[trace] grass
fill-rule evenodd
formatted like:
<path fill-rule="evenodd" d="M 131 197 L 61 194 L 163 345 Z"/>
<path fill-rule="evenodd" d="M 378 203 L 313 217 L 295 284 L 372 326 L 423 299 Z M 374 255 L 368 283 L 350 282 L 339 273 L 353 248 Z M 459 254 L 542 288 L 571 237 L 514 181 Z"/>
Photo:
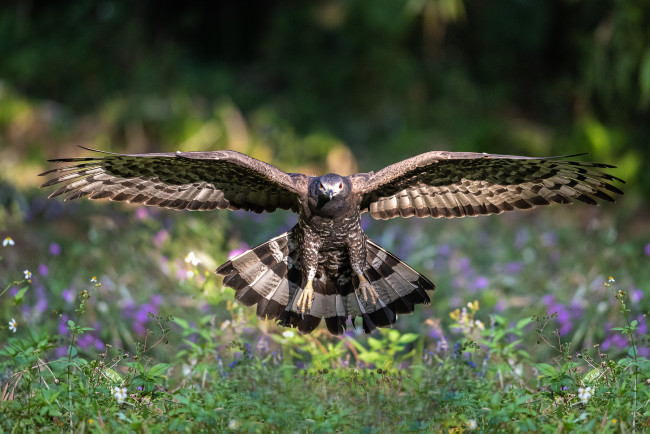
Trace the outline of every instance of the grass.
<path fill-rule="evenodd" d="M 223 288 L 212 270 L 233 250 L 266 240 L 288 223 L 288 215 L 248 216 L 237 213 L 170 213 L 83 202 L 66 204 L 16 192 L 15 206 L 4 207 L 7 234 L 15 243 L 2 248 L 0 266 L 2 313 L 6 323 L 14 317 L 18 330 L 2 329 L 0 427 L 8 432 L 35 428 L 80 431 L 174 431 L 308 432 L 465 431 L 470 430 L 622 432 L 647 430 L 650 370 L 646 316 L 648 275 L 645 241 L 614 232 L 616 227 L 626 227 L 603 214 L 580 215 L 581 210 L 560 208 L 481 219 L 428 222 L 415 219 L 387 224 L 367 221 L 369 235 L 432 277 L 439 287 L 432 305 L 399 319 L 397 328 L 366 336 L 352 328 L 343 337 L 332 337 L 322 329 L 307 337 L 256 318 L 253 311 L 235 303 L 231 289 Z M 582 228 L 579 221 L 593 222 Z"/>

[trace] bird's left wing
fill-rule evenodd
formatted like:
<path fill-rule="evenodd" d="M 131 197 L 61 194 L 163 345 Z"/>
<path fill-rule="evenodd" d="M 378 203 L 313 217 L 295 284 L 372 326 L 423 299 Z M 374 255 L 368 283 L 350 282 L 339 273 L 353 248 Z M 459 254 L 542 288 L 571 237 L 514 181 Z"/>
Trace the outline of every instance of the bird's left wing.
<path fill-rule="evenodd" d="M 353 188 L 361 197 L 361 212 L 369 211 L 374 218 L 385 219 L 396 217 L 457 217 L 495 214 L 516 209 L 523 209 L 553 203 L 570 203 L 575 199 L 593 205 L 597 204 L 596 199 L 614 201 L 610 193 L 623 194 L 611 181 L 625 182 L 600 170 L 615 167 L 605 164 L 561 160 L 556 157 L 544 158 L 452 152 L 429 152 L 391 165 L 375 173 L 362 173 L 351 176 Z"/>
<path fill-rule="evenodd" d="M 300 174 L 290 174 L 283 172 L 271 165 L 235 151 L 190 152 L 137 154 L 116 154 L 84 148 L 92 151 L 101 152 L 105 156 L 59 159 L 49 161 L 60 163 L 75 163 L 69 166 L 56 168 L 41 174 L 55 176 L 41 186 L 45 187 L 57 184 L 64 184 L 48 197 L 66 194 L 65 201 L 85 196 L 94 199 L 107 198 L 111 200 L 138 203 L 165 208 L 197 210 L 228 209 L 235 210 L 240 209 L 258 212 L 271 212 L 278 208 L 298 210 L 300 195 L 307 191 L 308 176 Z"/>

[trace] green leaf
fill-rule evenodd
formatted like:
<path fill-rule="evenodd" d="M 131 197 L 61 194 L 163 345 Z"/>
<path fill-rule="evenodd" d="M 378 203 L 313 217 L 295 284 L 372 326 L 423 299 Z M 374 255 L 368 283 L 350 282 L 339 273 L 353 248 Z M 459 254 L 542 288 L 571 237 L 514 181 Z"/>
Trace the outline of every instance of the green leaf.
<path fill-rule="evenodd" d="M 404 344 L 412 342 L 418 339 L 420 335 L 413 333 L 407 333 L 402 335 L 401 335 L 397 341 L 400 344 Z"/>
<path fill-rule="evenodd" d="M 557 373 L 556 369 L 552 366 L 548 364 L 544 363 L 539 363 L 535 365 L 536 367 L 542 375 L 549 377 L 554 377 L 558 374 Z"/>
<path fill-rule="evenodd" d="M 112 381 L 116 383 L 121 383 L 122 381 L 122 377 L 114 370 L 109 368 L 104 371 L 104 375 Z"/>
<path fill-rule="evenodd" d="M 383 345 L 381 341 L 372 337 L 368 337 L 368 343 L 372 349 L 381 349 Z"/>
<path fill-rule="evenodd" d="M 185 329 L 189 328 L 189 324 L 188 321 L 185 320 L 177 317 L 174 317 L 174 322 L 178 324 L 181 328 Z"/>
<path fill-rule="evenodd" d="M 628 356 L 633 357 L 631 358 L 635 357 L 635 353 L 638 354 L 638 351 L 636 345 L 631 347 L 630 347 L 628 351 Z"/>
<path fill-rule="evenodd" d="M 600 376 L 601 372 L 598 368 L 594 369 L 593 369 L 586 373 L 583 377 L 583 381 L 591 383 L 596 381 L 596 379 Z"/>
<path fill-rule="evenodd" d="M 155 365 L 149 370 L 149 375 L 154 377 L 162 375 L 170 366 L 170 364 L 164 363 L 160 363 Z"/>
<path fill-rule="evenodd" d="M 532 319 L 530 318 L 525 318 L 518 321 L 515 326 L 515 329 L 520 329 L 526 326 L 532 322 Z"/>
<path fill-rule="evenodd" d="M 19 305 L 22 304 L 26 291 L 30 288 L 27 286 L 19 290 L 17 294 L 14 297 L 14 303 L 15 305 Z"/>
<path fill-rule="evenodd" d="M 125 364 L 127 366 L 134 369 L 140 373 L 144 373 L 144 369 L 142 365 L 138 362 L 130 362 Z"/>

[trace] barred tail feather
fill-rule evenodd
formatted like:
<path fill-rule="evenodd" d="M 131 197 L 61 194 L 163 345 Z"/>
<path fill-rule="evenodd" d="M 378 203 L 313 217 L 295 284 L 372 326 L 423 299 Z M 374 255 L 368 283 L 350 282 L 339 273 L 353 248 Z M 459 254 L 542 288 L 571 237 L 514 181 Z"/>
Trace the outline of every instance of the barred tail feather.
<path fill-rule="evenodd" d="M 279 325 L 296 328 L 302 333 L 309 334 L 324 320 L 329 333 L 340 336 L 347 328 L 347 320 L 351 319 L 353 326 L 355 317 L 361 317 L 363 330 L 369 334 L 378 327 L 391 327 L 396 323 L 398 314 L 413 313 L 416 304 L 428 304 L 430 300 L 426 291 L 435 289 L 435 285 L 402 261 L 370 240 L 366 240 L 367 251 L 365 275 L 379 296 L 376 304 L 367 304 L 358 294 L 359 278 L 353 275 L 351 267 L 341 267 L 337 276 L 329 276 L 321 266 L 313 285 L 315 295 L 309 312 L 301 314 L 296 305 L 304 286 L 299 248 L 293 239 L 291 230 L 231 259 L 217 269 L 217 273 L 225 276 L 223 284 L 235 289 L 235 298 L 246 306 L 257 305 L 256 315 L 262 319 L 276 319 Z"/>
<path fill-rule="evenodd" d="M 384 286 L 393 291 L 397 296 L 393 295 L 389 298 L 391 306 L 395 308 L 397 313 L 408 314 L 413 313 L 415 304 L 430 304 L 430 299 L 426 291 L 435 291 L 435 285 L 428 279 L 391 253 L 372 241 L 368 239 L 366 243 L 367 253 L 367 262 L 370 268 L 366 271 L 373 286 Z"/>
<path fill-rule="evenodd" d="M 397 314 L 409 314 L 413 312 L 415 304 L 430 304 L 430 299 L 426 291 L 436 289 L 434 284 L 407 264 L 368 238 L 366 242 L 367 258 L 367 267 L 364 272 L 367 278 L 379 295 L 379 299 L 375 305 L 364 307 L 363 328 L 366 333 L 370 333 L 377 327 L 392 327 L 397 320 Z"/>
<path fill-rule="evenodd" d="M 288 272 L 286 260 L 289 253 L 288 238 L 288 233 L 284 233 L 262 244 L 231 259 L 217 269 L 217 274 L 224 275 L 223 285 L 235 289 L 235 298 L 247 307 L 257 304 L 257 316 L 263 319 L 270 318 L 275 320 L 285 307 L 288 300 L 289 285 L 287 280 Z"/>

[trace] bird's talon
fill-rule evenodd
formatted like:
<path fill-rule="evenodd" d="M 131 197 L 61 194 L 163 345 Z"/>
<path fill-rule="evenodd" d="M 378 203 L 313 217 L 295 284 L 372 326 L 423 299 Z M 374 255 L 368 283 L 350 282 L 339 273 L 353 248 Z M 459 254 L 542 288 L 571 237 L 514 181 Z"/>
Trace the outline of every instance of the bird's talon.
<path fill-rule="evenodd" d="M 364 300 L 365 306 L 377 304 L 379 298 L 378 294 L 370 282 L 365 279 L 360 279 L 360 283 L 359 288 L 361 295 Z"/>
<path fill-rule="evenodd" d="M 308 281 L 299 298 L 296 306 L 299 312 L 302 314 L 308 313 L 311 308 L 314 296 L 314 292 L 312 284 L 312 281 Z"/>

